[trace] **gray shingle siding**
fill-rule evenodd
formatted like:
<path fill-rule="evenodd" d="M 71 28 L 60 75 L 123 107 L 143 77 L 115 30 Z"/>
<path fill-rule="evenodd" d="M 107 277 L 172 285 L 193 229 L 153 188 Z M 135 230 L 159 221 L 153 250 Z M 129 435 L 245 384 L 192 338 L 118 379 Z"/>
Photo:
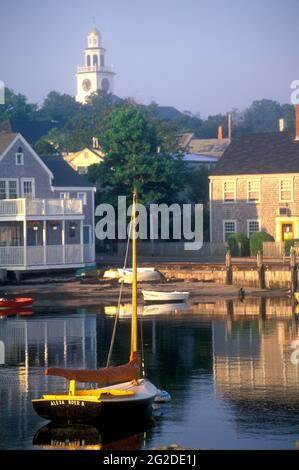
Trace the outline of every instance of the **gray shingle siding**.
<path fill-rule="evenodd" d="M 19 197 L 21 197 L 21 178 L 35 178 L 35 198 L 50 198 L 54 196 L 51 190 L 50 177 L 48 172 L 43 167 L 28 148 L 24 145 L 19 137 L 12 147 L 0 161 L 0 178 L 11 178 L 18 179 L 19 185 Z M 15 160 L 15 155 L 19 147 L 22 147 L 24 156 L 24 165 L 16 165 Z"/>

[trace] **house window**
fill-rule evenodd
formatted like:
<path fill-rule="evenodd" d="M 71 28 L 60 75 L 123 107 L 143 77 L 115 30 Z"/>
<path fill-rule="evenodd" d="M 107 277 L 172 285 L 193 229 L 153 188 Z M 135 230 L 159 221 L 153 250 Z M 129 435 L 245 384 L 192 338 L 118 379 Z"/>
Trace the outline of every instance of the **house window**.
<path fill-rule="evenodd" d="M 86 192 L 78 192 L 77 194 L 77 198 L 82 200 L 83 205 L 86 205 L 87 203 L 87 196 Z"/>
<path fill-rule="evenodd" d="M 226 242 L 231 234 L 236 232 L 236 221 L 234 220 L 224 220 L 223 223 L 223 238 L 224 242 Z"/>
<path fill-rule="evenodd" d="M 293 180 L 291 179 L 283 179 L 281 180 L 280 181 L 280 189 L 279 198 L 280 202 L 289 202 L 293 200 Z"/>
<path fill-rule="evenodd" d="M 88 159 L 88 153 L 86 150 L 84 153 L 84 159 Z"/>
<path fill-rule="evenodd" d="M 17 153 L 15 155 L 15 160 L 16 158 L 15 162 L 17 166 L 18 166 L 24 165 L 24 156 L 22 147 L 19 147 Z"/>
<path fill-rule="evenodd" d="M 223 184 L 223 201 L 226 202 L 234 202 L 236 197 L 235 185 L 235 181 L 225 181 Z"/>
<path fill-rule="evenodd" d="M 6 199 L 6 181 L 4 180 L 0 180 L 0 199 Z"/>
<path fill-rule="evenodd" d="M 35 184 L 34 179 L 22 179 L 22 193 L 23 197 L 28 198 L 34 198 L 35 196 Z"/>
<path fill-rule="evenodd" d="M 9 180 L 8 183 L 8 193 L 9 199 L 16 199 L 18 196 L 17 184 L 17 180 Z"/>
<path fill-rule="evenodd" d="M 258 180 L 251 180 L 247 182 L 247 198 L 248 202 L 259 202 L 260 198 L 260 181 Z"/>
<path fill-rule="evenodd" d="M 69 199 L 70 197 L 70 193 L 68 192 L 60 192 L 60 199 Z"/>
<path fill-rule="evenodd" d="M 86 166 L 78 166 L 77 169 L 78 173 L 81 174 L 87 174 L 88 171 L 88 167 Z"/>
<path fill-rule="evenodd" d="M 260 221 L 258 220 L 247 220 L 247 236 L 249 239 L 252 233 L 260 232 Z"/>
<path fill-rule="evenodd" d="M 18 196 L 18 180 L 14 179 L 3 179 L 1 180 L 0 181 L 0 199 L 16 199 Z"/>

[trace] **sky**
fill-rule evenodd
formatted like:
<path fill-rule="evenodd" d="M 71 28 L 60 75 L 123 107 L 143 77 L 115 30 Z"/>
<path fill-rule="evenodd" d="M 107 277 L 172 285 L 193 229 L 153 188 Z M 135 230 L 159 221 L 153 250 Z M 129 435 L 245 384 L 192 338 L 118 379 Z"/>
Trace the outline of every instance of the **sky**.
<path fill-rule="evenodd" d="M 256 99 L 267 98 L 290 104 L 290 83 L 299 77 L 299 0 L 63 0 L 0 0 L 0 78 L 8 88 L 26 95 L 30 102 L 41 104 L 50 90 L 76 95 L 75 73 L 77 65 L 84 65 L 83 51 L 87 43 L 87 34 L 93 25 L 93 17 L 100 32 L 106 52 L 106 65 L 113 65 L 116 73 L 115 82 L 115 94 L 121 97 L 132 97 L 143 103 L 154 101 L 163 106 L 173 106 L 182 111 L 188 110 L 206 117 L 210 114 L 224 113 L 234 108 L 244 109 Z"/>

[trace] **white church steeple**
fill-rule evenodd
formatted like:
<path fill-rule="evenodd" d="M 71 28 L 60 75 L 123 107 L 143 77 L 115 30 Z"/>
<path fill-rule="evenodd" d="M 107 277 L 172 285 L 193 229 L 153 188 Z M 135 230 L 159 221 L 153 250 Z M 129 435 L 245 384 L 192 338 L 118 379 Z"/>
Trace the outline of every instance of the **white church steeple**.
<path fill-rule="evenodd" d="M 114 77 L 115 73 L 111 67 L 106 67 L 105 62 L 105 55 L 106 51 L 101 44 L 101 34 L 95 26 L 88 34 L 87 39 L 87 47 L 84 52 L 85 54 L 85 67 L 78 67 L 76 76 L 77 82 L 77 91 L 76 100 L 82 103 L 86 103 L 86 98 L 91 94 L 100 90 L 106 93 L 114 93 Z"/>

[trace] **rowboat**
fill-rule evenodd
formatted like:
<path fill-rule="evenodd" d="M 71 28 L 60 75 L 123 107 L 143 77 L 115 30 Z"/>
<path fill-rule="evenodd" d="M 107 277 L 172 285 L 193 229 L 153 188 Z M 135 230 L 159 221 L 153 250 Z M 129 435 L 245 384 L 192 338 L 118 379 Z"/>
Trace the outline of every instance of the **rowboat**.
<path fill-rule="evenodd" d="M 12 309 L 25 307 L 30 306 L 32 305 L 34 301 L 33 298 L 23 298 L 19 297 L 21 298 L 8 299 L 4 298 L 0 298 L 0 309 Z"/>
<path fill-rule="evenodd" d="M 39 398 L 31 400 L 33 407 L 39 416 L 50 421 L 65 422 L 78 422 L 82 423 L 91 422 L 111 423 L 115 418 L 119 422 L 125 419 L 129 422 L 135 416 L 150 416 L 152 412 L 152 405 L 157 392 L 156 388 L 144 375 L 140 379 L 140 363 L 138 353 L 137 328 L 137 268 L 136 213 L 137 196 L 134 191 L 133 196 L 131 227 L 133 235 L 132 240 L 132 274 L 133 280 L 132 291 L 131 333 L 128 339 L 131 348 L 129 363 L 111 368 L 108 357 L 106 368 L 91 370 L 54 367 L 46 369 L 45 374 L 62 377 L 69 381 L 69 386 L 67 392 L 59 392 L 43 395 Z M 101 388 L 89 389 L 76 389 L 76 382 L 101 385 Z"/>
<path fill-rule="evenodd" d="M 145 302 L 154 303 L 162 303 L 167 302 L 165 303 L 174 302 L 184 302 L 188 300 L 190 293 L 188 292 L 181 292 L 175 291 L 171 292 L 161 291 L 154 291 L 142 290 L 143 297 Z"/>

